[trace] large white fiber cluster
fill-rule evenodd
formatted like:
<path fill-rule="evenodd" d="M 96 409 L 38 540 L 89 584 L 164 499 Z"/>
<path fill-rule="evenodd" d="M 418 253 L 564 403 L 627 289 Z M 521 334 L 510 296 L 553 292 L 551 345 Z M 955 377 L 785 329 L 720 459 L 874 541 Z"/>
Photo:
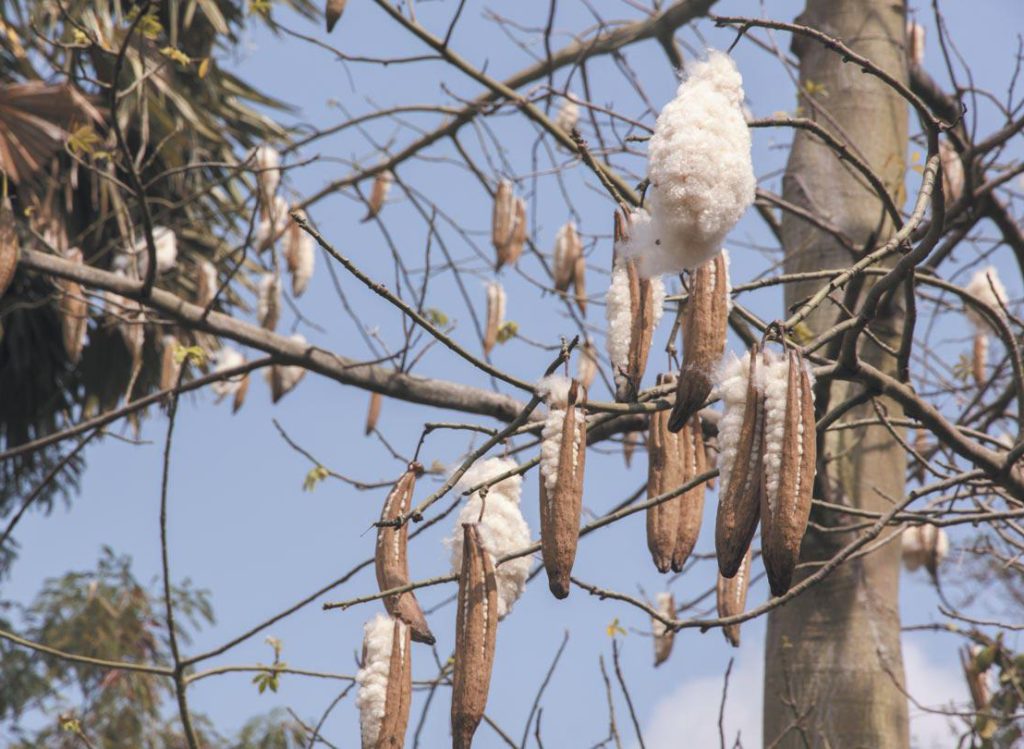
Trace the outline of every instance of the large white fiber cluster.
<path fill-rule="evenodd" d="M 772 498 L 777 496 L 781 469 L 785 436 L 786 406 L 789 376 L 789 360 L 788 356 L 776 357 L 772 351 L 767 351 L 759 369 L 764 389 L 764 405 L 765 411 L 763 460 L 766 494 L 770 504 Z"/>
<path fill-rule="evenodd" d="M 480 491 L 474 492 L 461 510 L 455 524 L 453 535 L 444 541 L 451 551 L 451 562 L 453 571 L 461 570 L 463 547 L 464 523 L 476 523 L 482 545 L 494 560 L 530 545 L 530 531 L 520 508 L 522 476 L 514 475 L 490 486 L 484 499 Z M 497 591 L 499 619 L 504 618 L 524 591 L 530 568 L 530 556 L 525 556 L 508 561 L 497 567 L 495 572 Z M 457 484 L 457 490 L 464 491 L 489 481 L 516 468 L 517 462 L 506 458 L 490 458 L 476 463 L 465 472 Z"/>
<path fill-rule="evenodd" d="M 718 461 L 721 483 L 721 491 L 724 493 L 729 484 L 736 457 L 746 402 L 750 365 L 750 355 L 748 351 L 741 357 L 731 355 L 722 368 L 719 379 L 718 392 L 724 407 L 723 415 L 719 423 L 718 441 L 719 445 L 719 456 Z"/>
<path fill-rule="evenodd" d="M 650 240 L 630 242 L 630 250 L 639 256 L 641 273 L 646 276 L 678 272 L 696 267 L 720 251 L 724 239 L 754 200 L 755 180 L 751 159 L 751 140 L 743 109 L 742 78 L 731 58 L 726 53 L 710 50 L 706 61 L 692 63 L 675 96 L 659 114 L 648 149 L 648 203 L 651 211 Z"/>
<path fill-rule="evenodd" d="M 564 423 L 567 413 L 568 392 L 571 384 L 569 378 L 558 375 L 549 375 L 538 382 L 537 391 L 549 405 L 549 412 L 543 425 L 540 461 L 541 475 L 548 493 L 553 492 L 556 486 L 559 467 L 561 442 Z M 575 466 L 580 447 L 579 442 L 580 432 L 577 427 L 574 437 L 573 465 Z M 586 417 L 582 409 L 575 408 L 575 417 L 578 424 Z"/>
<path fill-rule="evenodd" d="M 964 289 L 969 296 L 993 308 L 997 314 L 1002 314 L 1002 309 L 1007 303 L 1008 297 L 1005 289 L 994 266 L 989 266 L 976 272 Z M 983 333 L 988 331 L 988 323 L 982 314 L 971 305 L 967 305 L 965 309 L 967 318 L 977 331 Z"/>
<path fill-rule="evenodd" d="M 357 672 L 356 681 L 359 687 L 356 703 L 360 713 L 360 724 L 363 749 L 371 749 L 376 745 L 386 707 L 386 697 L 396 620 L 384 614 L 378 614 L 364 625 L 364 661 L 361 669 Z M 407 625 L 399 623 L 401 636 L 397 640 L 398 647 L 404 647 L 404 633 L 401 628 Z"/>

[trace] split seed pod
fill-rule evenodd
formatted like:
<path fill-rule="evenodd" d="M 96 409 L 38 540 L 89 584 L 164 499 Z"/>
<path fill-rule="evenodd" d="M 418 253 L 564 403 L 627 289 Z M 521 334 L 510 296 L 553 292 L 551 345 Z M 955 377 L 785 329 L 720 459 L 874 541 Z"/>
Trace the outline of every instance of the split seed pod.
<path fill-rule="evenodd" d="M 5 294 L 13 279 L 20 256 L 20 245 L 15 226 L 14 214 L 9 197 L 4 196 L 0 205 L 0 299 Z"/>
<path fill-rule="evenodd" d="M 366 420 L 364 434 L 368 437 L 376 428 L 379 418 L 382 402 L 382 397 L 380 393 L 376 392 L 371 393 Z"/>
<path fill-rule="evenodd" d="M 598 364 L 597 359 L 597 352 L 591 341 L 588 339 L 579 350 L 577 370 L 577 377 L 584 389 L 589 390 L 596 376 Z"/>
<path fill-rule="evenodd" d="M 325 11 L 326 28 L 328 33 L 330 33 L 344 12 L 348 0 L 327 0 Z"/>
<path fill-rule="evenodd" d="M 734 360 L 725 370 L 721 388 L 725 408 L 719 428 L 721 486 L 716 521 L 715 547 L 720 574 L 728 579 L 736 575 L 747 552 L 758 523 L 761 507 L 762 473 L 763 411 L 764 392 L 760 383 L 761 349 L 756 344 L 743 358 Z"/>
<path fill-rule="evenodd" d="M 938 149 L 942 171 L 942 181 L 945 205 L 949 206 L 954 203 L 962 196 L 965 182 L 965 175 L 963 163 L 955 148 L 947 138 L 941 138 Z"/>
<path fill-rule="evenodd" d="M 378 528 L 375 557 L 376 578 L 381 591 L 409 585 L 407 550 L 408 526 L 405 522 L 397 528 L 393 522 L 409 511 L 417 478 L 424 472 L 420 463 L 412 462 L 388 494 L 383 507 Z M 436 641 L 430 630 L 422 610 L 413 592 L 405 592 L 384 597 L 384 605 L 389 614 L 401 620 L 411 627 L 413 640 L 432 645 Z"/>
<path fill-rule="evenodd" d="M 630 401 L 635 399 L 646 365 L 654 329 L 661 317 L 665 289 L 660 278 L 646 279 L 640 277 L 636 261 L 616 252 L 611 281 L 607 294 L 608 344 L 616 385 L 616 400 Z M 626 219 L 617 211 L 615 217 L 615 242 L 617 248 L 628 241 Z"/>
<path fill-rule="evenodd" d="M 369 201 L 367 214 L 363 217 L 362 222 L 366 222 L 377 216 L 384 206 L 386 199 L 394 180 L 394 174 L 389 170 L 385 170 L 378 173 L 373 184 Z"/>
<path fill-rule="evenodd" d="M 278 276 L 272 272 L 262 275 L 258 285 L 257 316 L 260 324 L 264 329 L 274 331 L 278 322 L 281 308 L 281 297 L 280 282 Z"/>
<path fill-rule="evenodd" d="M 556 598 L 563 599 L 569 595 L 571 570 L 575 559 L 581 515 L 587 426 L 584 412 L 581 407 L 587 397 L 585 391 L 575 379 L 566 387 L 564 378 L 551 377 L 542 381 L 542 387 L 548 390 L 550 410 L 542 431 L 540 497 L 540 509 L 542 556 L 548 577 L 550 589 Z"/>
<path fill-rule="evenodd" d="M 576 260 L 574 267 L 573 283 L 575 288 L 575 300 L 578 308 L 583 315 L 586 315 L 587 304 L 586 283 L 586 261 L 584 256 L 580 255 Z"/>
<path fill-rule="evenodd" d="M 258 190 L 258 194 L 262 215 L 273 222 L 277 220 L 275 203 L 275 198 L 281 177 L 280 165 L 281 155 L 276 149 L 269 145 L 265 144 L 257 148 L 255 154 L 256 175 Z"/>
<path fill-rule="evenodd" d="M 574 280 L 576 263 L 577 259 L 582 256 L 582 243 L 574 223 L 570 220 L 560 228 L 557 234 L 553 256 L 553 278 L 555 288 L 559 291 L 567 291 Z"/>
<path fill-rule="evenodd" d="M 719 617 L 729 617 L 741 614 L 745 611 L 746 602 L 749 584 L 752 553 L 749 547 L 736 575 L 731 578 L 725 578 L 719 574 L 716 587 L 717 609 Z M 735 623 L 723 626 L 722 631 L 727 641 L 734 647 L 740 647 L 740 624 Z"/>
<path fill-rule="evenodd" d="M 568 135 L 571 135 L 573 129 L 577 127 L 580 114 L 578 105 L 573 100 L 566 98 L 562 104 L 556 116 L 555 121 L 556 126 Z"/>
<path fill-rule="evenodd" d="M 495 193 L 492 214 L 492 243 L 496 251 L 497 260 L 496 265 L 498 269 L 508 262 L 508 247 L 512 240 L 516 211 L 516 200 L 511 182 L 503 179 L 499 183 Z"/>
<path fill-rule="evenodd" d="M 517 262 L 521 255 L 525 246 L 527 221 L 526 206 L 524 199 L 520 197 L 516 197 L 515 201 L 514 218 L 511 239 L 507 247 L 505 264 L 513 265 Z"/>
<path fill-rule="evenodd" d="M 297 222 L 290 220 L 286 237 L 285 258 L 288 270 L 291 276 L 292 292 L 295 297 L 299 297 L 304 293 L 313 274 L 315 259 L 315 250 L 313 238 L 301 228 Z M 300 217 L 305 218 L 305 212 L 298 210 Z"/>
<path fill-rule="evenodd" d="M 784 357 L 768 362 L 765 368 L 763 483 L 761 498 L 761 532 L 762 556 L 773 596 L 782 595 L 789 589 L 810 514 L 816 463 L 816 441 L 813 388 L 809 369 L 795 350 L 790 349 Z"/>
<path fill-rule="evenodd" d="M 494 658 L 498 618 L 497 587 L 493 562 L 483 546 L 475 524 L 464 524 L 462 565 L 460 573 L 457 606 L 456 636 L 451 715 L 451 724 L 454 749 L 470 749 L 474 734 L 483 716 L 487 700 Z"/>
<path fill-rule="evenodd" d="M 304 377 L 307 369 L 299 365 L 282 365 L 274 364 L 268 370 L 264 370 L 265 376 L 271 389 L 272 402 L 276 403 L 295 388 Z M 304 345 L 307 340 L 300 334 L 293 334 L 290 339 Z"/>
<path fill-rule="evenodd" d="M 901 537 L 902 553 L 902 558 L 904 565 L 908 571 L 916 571 L 922 564 L 933 578 L 937 577 L 939 567 L 943 559 L 948 555 L 949 547 L 948 536 L 943 528 L 927 523 L 922 525 L 910 526 L 905 529 Z"/>
<path fill-rule="evenodd" d="M 486 323 L 483 346 L 485 354 L 489 354 L 496 344 L 500 328 L 504 322 L 506 303 L 506 294 L 501 284 L 496 281 L 488 282 L 486 289 L 487 299 Z"/>
<path fill-rule="evenodd" d="M 243 406 L 249 383 L 249 376 L 247 372 L 239 377 L 215 381 L 211 387 L 219 402 L 229 395 L 233 396 L 232 412 L 236 413 Z M 233 348 L 223 347 L 214 354 L 215 362 L 214 373 L 219 373 L 243 365 L 246 361 L 243 355 Z"/>
<path fill-rule="evenodd" d="M 667 627 L 661 620 L 652 617 L 652 631 L 655 655 L 654 666 L 658 666 L 669 658 L 674 642 L 675 632 Z M 659 592 L 656 597 L 656 608 L 659 614 L 667 618 L 675 618 L 675 605 L 674 598 L 671 592 Z"/>
<path fill-rule="evenodd" d="M 410 710 L 412 685 L 410 628 L 399 620 L 379 614 L 366 624 L 361 668 L 356 677 L 359 688 L 356 702 L 360 712 L 361 749 L 400 749 L 403 745 Z"/>
<path fill-rule="evenodd" d="M 923 63 L 925 47 L 926 28 L 915 21 L 908 20 L 906 24 L 907 52 L 907 58 L 912 67 L 920 67 Z"/>
<path fill-rule="evenodd" d="M 729 305 L 728 259 L 724 251 L 697 268 L 692 275 L 690 294 L 684 314 L 683 327 L 684 345 L 682 370 L 678 382 L 675 402 L 668 427 L 676 432 L 702 407 L 712 389 L 712 377 L 725 351 Z"/>
<path fill-rule="evenodd" d="M 636 447 L 639 442 L 639 438 L 636 432 L 629 432 L 624 436 L 622 446 L 623 459 L 627 469 L 631 467 L 632 458 L 635 451 Z"/>
<path fill-rule="evenodd" d="M 680 503 L 679 522 L 671 564 L 674 572 L 681 572 L 695 546 L 698 539 L 702 521 L 707 484 L 702 482 L 683 493 L 674 500 Z M 699 416 L 694 415 L 678 434 L 679 449 L 681 465 L 680 483 L 689 482 L 707 470 L 706 454 L 704 449 L 702 427 Z"/>
<path fill-rule="evenodd" d="M 219 283 L 218 280 L 217 268 L 209 261 L 204 259 L 199 261 L 198 268 L 198 275 L 196 281 L 197 288 L 196 295 L 196 304 L 205 308 L 213 301 L 217 292 Z"/>
<path fill-rule="evenodd" d="M 986 305 L 996 315 L 1002 318 L 1005 314 L 1003 310 L 1008 298 L 1004 287 L 995 268 L 991 266 L 981 269 L 974 274 L 964 289 L 968 297 Z M 972 370 L 977 383 L 982 383 L 986 380 L 985 370 L 989 344 L 988 335 L 991 329 L 991 324 L 985 314 L 973 305 L 969 304 L 965 307 L 966 316 L 974 331 Z"/>
<path fill-rule="evenodd" d="M 181 366 L 181 363 L 175 360 L 175 351 L 178 345 L 178 341 L 176 337 L 170 334 L 162 336 L 161 363 L 159 386 L 160 390 L 166 390 L 172 388 L 176 385 Z"/>
<path fill-rule="evenodd" d="M 60 285 L 62 294 L 59 304 L 62 332 L 62 339 L 67 357 L 72 364 L 78 364 L 84 346 L 88 323 L 88 305 L 82 285 L 72 280 L 63 280 Z M 83 256 L 80 248 L 74 247 L 67 250 L 66 259 L 76 264 L 83 264 Z"/>

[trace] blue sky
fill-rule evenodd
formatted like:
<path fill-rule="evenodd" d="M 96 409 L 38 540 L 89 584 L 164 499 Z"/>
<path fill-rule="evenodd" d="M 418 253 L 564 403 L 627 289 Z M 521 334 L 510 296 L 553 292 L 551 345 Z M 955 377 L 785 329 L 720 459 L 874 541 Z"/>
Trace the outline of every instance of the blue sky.
<path fill-rule="evenodd" d="M 385 492 L 359 492 L 329 479 L 312 492 L 301 491 L 310 464 L 281 441 L 272 419 L 330 468 L 364 482 L 394 479 L 403 467 L 378 440 L 362 436 L 367 394 L 312 375 L 275 407 L 260 377 L 237 416 L 206 392 L 185 398 L 179 415 L 170 478 L 170 557 L 173 573 L 211 591 L 218 622 L 197 634 L 189 653 L 211 648 L 309 595 L 372 554 L 375 520 Z M 730 657 L 737 658 L 726 726 L 753 746 L 759 733 L 762 622 L 743 625 L 743 647 L 733 652 L 718 632 L 681 631 L 671 660 L 655 671 L 645 615 L 627 605 L 591 598 L 577 588 L 565 603 L 554 600 L 539 577 L 501 625 L 488 713 L 518 741 L 534 696 L 566 629 L 571 633 L 566 653 L 543 698 L 546 746 L 591 745 L 607 734 L 606 705 L 597 659 L 612 657 L 606 626 L 617 617 L 629 633 L 621 639 L 624 671 L 652 747 L 666 747 L 680 730 L 714 740 L 722 675 Z M 20 557 L 3 592 L 7 598 L 28 601 L 46 577 L 93 566 L 103 543 L 132 556 L 140 578 L 159 574 L 158 522 L 160 458 L 166 422 L 156 411 L 143 423 L 141 447 L 110 439 L 91 448 L 81 494 L 68 510 L 27 517 L 19 527 Z M 295 121 L 328 126 L 352 114 L 398 103 L 453 103 L 451 96 L 474 97 L 480 85 L 438 63 L 341 66 L 322 48 L 253 27 L 233 59 L 217 60 L 297 107 Z M 367 571 L 204 666 L 270 661 L 265 635 L 284 641 L 283 659 L 294 667 L 355 674 L 363 622 L 381 608 L 377 602 L 340 612 L 322 612 L 319 603 L 376 591 L 372 570 Z M 466 237 L 441 229 L 480 315 L 489 268 L 490 204 L 471 177 L 441 160 L 403 164 L 398 174 L 468 229 Z M 206 679 L 191 690 L 191 703 L 226 733 L 276 704 L 291 706 L 304 718 L 317 718 L 343 684 L 285 675 L 279 693 L 259 695 L 245 673 Z M 978 81 L 1001 94 L 1009 80 L 1024 10 L 1015 0 L 990 0 L 981 4 L 946 3 L 950 26 Z M 464 141 L 478 155 L 477 137 L 502 144 L 501 158 L 483 169 L 519 177 L 529 197 L 536 168 L 536 241 L 547 252 L 568 211 L 542 147 L 533 166 L 535 129 L 517 116 L 489 119 L 493 133 L 465 128 Z M 666 584 L 650 563 L 640 514 L 589 536 L 581 545 L 575 574 L 599 586 L 652 596 Z M 288 174 L 288 196 L 298 199 L 350 170 L 350 162 L 375 163 L 377 146 L 399 147 L 439 120 L 437 115 L 408 115 L 405 128 L 384 121 L 316 142 L 300 154 L 315 161 Z M 544 25 L 547 3 L 469 3 L 451 43 L 461 55 L 500 79 L 531 62 L 486 16 L 499 11 L 531 25 Z M 368 2 L 352 0 L 334 34 L 283 13 L 279 21 L 354 55 L 414 55 L 425 49 Z M 310 341 L 348 356 L 374 358 L 339 302 L 321 255 L 310 289 L 297 303 L 305 322 L 286 309 L 281 328 L 302 331 Z M 373 223 L 359 224 L 364 207 L 350 196 L 334 195 L 312 208 L 311 216 L 326 236 L 370 274 L 394 286 L 389 246 Z M 965 698 L 953 641 L 932 636 L 907 640 L 909 681 L 929 705 Z M 578 165 L 564 177 L 590 250 L 588 284 L 592 295 L 605 288 L 610 257 L 610 206 Z M 508 314 L 526 337 L 552 346 L 575 329 L 558 304 L 541 296 L 524 278 L 506 270 Z M 646 479 L 642 452 L 627 470 L 616 448 L 607 445 L 588 457 L 585 508 L 599 514 L 636 490 Z M 754 116 L 794 109 L 794 92 L 779 64 L 747 42 L 734 50 Z M 409 269 L 423 268 L 426 241 L 425 223 L 396 189 L 384 213 L 392 241 Z M 379 427 L 397 452 L 412 454 L 424 420 L 451 420 L 455 415 L 385 400 Z M 771 242 L 752 211 L 731 236 L 733 284 L 751 279 L 776 259 L 751 247 Z M 338 268 L 339 282 L 362 321 L 390 345 L 400 343 L 400 316 Z M 632 47 L 626 55 L 655 107 L 670 99 L 677 81 L 656 43 Z M 639 118 L 645 107 L 606 57 L 590 69 L 595 101 Z M 468 312 L 449 277 L 432 280 L 427 303 L 457 322 L 455 337 L 472 351 L 480 350 Z M 762 184 L 778 190 L 789 131 L 754 130 L 754 163 Z M 423 578 L 448 572 L 447 550 L 441 544 L 455 516 L 418 538 L 410 550 L 412 574 Z M 552 354 L 516 341 L 494 350 L 494 363 L 527 380 L 538 377 Z M 906 623 L 935 620 L 935 595 L 920 573 L 904 576 L 901 606 Z M 435 346 L 415 371 L 482 387 L 492 383 Z M 464 432 L 435 432 L 427 439 L 423 460 L 453 466 L 475 441 Z M 801 3 L 721 0 L 717 13 L 793 19 Z M 343 747 L 357 745 L 358 723 L 351 696 L 331 715 L 323 734 Z M 592 23 L 582 2 L 560 2 L 552 46 Z M 448 697 L 441 692 L 423 729 L 423 747 L 447 744 Z M 679 602 L 714 585 L 713 565 L 704 562 L 671 586 Z M 680 36 L 691 48 L 729 46 L 734 35 L 704 23 Z M 430 615 L 442 660 L 455 639 L 452 606 Z M 419 21 L 442 34 L 454 2 L 418 4 Z M 781 294 L 767 290 L 745 301 L 765 317 L 779 317 Z M 522 500 L 527 522 L 537 536 L 536 476 L 530 473 Z M 1020 297 L 1020 279 L 1010 275 L 1009 253 L 998 249 L 994 257 L 1014 300 Z M 665 365 L 661 350 L 671 322 L 667 314 L 655 339 L 648 376 Z M 428 649 L 417 647 L 414 678 L 430 678 L 436 670 Z M 914 721 L 922 746 L 943 732 L 942 720 Z M 609 18 L 639 18 L 629 3 L 597 3 Z M 934 29 L 930 27 L 926 66 L 943 82 Z M 425 609 L 450 597 L 453 586 L 420 591 Z M 621 695 L 615 696 L 618 724 L 627 745 L 632 734 Z M 713 500 L 697 551 L 710 552 Z M 489 727 L 480 727 L 479 747 L 498 745 Z M 602 330 L 603 309 L 592 306 L 587 322 Z M 967 346 L 957 329 L 949 335 L 949 352 Z M 426 496 L 440 479 L 425 476 L 416 497 Z M 751 590 L 751 605 L 766 599 L 763 583 Z M 410 737 L 424 700 L 421 693 L 415 698 Z M 430 156 L 452 156 L 451 146 L 442 143 Z M 537 261 L 527 257 L 521 269 L 536 275 Z M 992 110 L 983 110 L 981 133 L 992 123 Z M 552 149 L 558 164 L 568 157 Z"/>

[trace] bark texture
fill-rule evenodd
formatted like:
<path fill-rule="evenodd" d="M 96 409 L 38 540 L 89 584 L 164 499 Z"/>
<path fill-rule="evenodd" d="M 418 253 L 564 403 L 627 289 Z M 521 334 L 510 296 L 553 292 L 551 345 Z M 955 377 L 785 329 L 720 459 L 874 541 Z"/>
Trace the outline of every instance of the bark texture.
<path fill-rule="evenodd" d="M 904 684 L 898 611 L 899 543 L 889 543 L 868 556 L 848 562 L 819 585 L 768 616 L 764 702 L 764 744 L 779 747 L 870 747 L 903 749 L 909 745 L 907 700 L 899 689 Z M 799 56 L 802 111 L 839 136 L 877 171 L 898 202 L 902 202 L 908 120 L 906 104 L 883 84 L 811 39 L 796 38 L 793 51 Z M 783 198 L 827 219 L 857 247 L 874 246 L 892 231 L 879 201 L 850 168 L 812 134 L 797 131 L 783 183 Z M 904 494 L 906 458 L 898 445 L 882 426 L 834 432 L 819 447 L 819 475 L 814 496 L 865 509 L 883 511 Z M 839 38 L 898 79 L 907 79 L 904 51 L 904 4 L 891 0 L 808 0 L 804 14 L 797 21 Z M 836 239 L 797 217 L 784 213 L 782 226 L 787 272 L 847 266 L 855 259 Z M 800 554 L 803 562 L 826 559 L 850 540 L 847 535 L 807 533 Z M 870 330 L 885 342 L 897 344 L 903 316 L 900 299 L 889 300 Z M 860 357 L 887 372 L 894 372 L 895 361 L 862 335 Z M 836 404 L 856 393 L 856 386 L 838 384 L 818 393 L 819 408 Z M 814 333 L 831 326 L 837 320 L 838 308 L 823 306 L 808 322 Z M 787 286 L 786 305 L 791 305 L 817 290 L 822 281 Z M 828 526 L 844 522 L 836 513 L 814 513 L 813 519 Z M 869 403 L 847 414 L 849 420 L 875 416 Z M 892 418 L 902 417 L 902 410 L 891 400 L 879 399 Z M 796 580 L 809 573 L 799 569 Z"/>

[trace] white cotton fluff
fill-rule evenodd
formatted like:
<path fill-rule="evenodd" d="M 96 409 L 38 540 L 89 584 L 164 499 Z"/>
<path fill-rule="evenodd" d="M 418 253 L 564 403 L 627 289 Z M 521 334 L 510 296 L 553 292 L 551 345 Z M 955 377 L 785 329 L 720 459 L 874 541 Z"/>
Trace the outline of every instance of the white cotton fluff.
<path fill-rule="evenodd" d="M 617 384 L 622 378 L 621 372 L 627 368 L 633 325 L 629 278 L 624 259 L 619 259 L 614 265 L 609 286 L 606 295 L 605 313 L 608 325 L 606 340 L 606 345 L 613 368 L 613 373 Z M 630 237 L 617 247 L 621 255 L 629 255 L 642 242 L 649 222 L 646 212 L 636 212 L 637 219 L 630 219 Z M 653 302 L 653 327 L 657 327 L 663 313 L 666 290 L 661 277 L 655 277 L 650 279 Z"/>
<path fill-rule="evenodd" d="M 990 306 L 996 313 L 1001 315 L 1003 306 L 1007 305 L 1008 298 L 1005 288 L 1001 282 L 995 266 L 989 266 L 978 271 L 974 274 L 965 288 L 968 296 Z M 971 305 L 965 305 L 965 312 L 968 319 L 977 332 L 984 333 L 988 332 L 989 324 L 984 316 Z"/>
<path fill-rule="evenodd" d="M 580 112 L 579 107 L 575 102 L 570 99 L 565 99 L 556 116 L 555 124 L 564 132 L 568 134 L 578 125 Z"/>
<path fill-rule="evenodd" d="M 275 194 L 280 181 L 280 170 L 281 156 L 279 152 L 270 145 L 262 145 L 255 150 L 255 165 L 258 170 L 257 175 L 257 183 L 262 198 L 267 205 Z"/>
<path fill-rule="evenodd" d="M 778 357 L 772 351 L 767 350 L 759 368 L 764 386 L 764 406 L 765 410 L 763 464 L 766 487 L 766 494 L 770 502 L 778 493 L 785 436 L 786 407 L 789 373 L 789 360 L 787 356 Z"/>
<path fill-rule="evenodd" d="M 152 229 L 157 261 L 157 272 L 162 273 L 169 271 L 174 268 L 177 262 L 177 242 L 175 232 L 168 227 L 157 225 Z M 139 276 L 144 277 L 148 267 L 148 246 L 144 235 L 139 237 L 129 250 L 120 252 L 114 262 L 115 270 L 127 271 L 133 264 L 137 267 Z"/>
<path fill-rule="evenodd" d="M 560 460 L 559 456 L 563 427 L 567 412 L 566 409 L 571 381 L 566 377 L 558 375 L 551 375 L 539 380 L 536 390 L 550 407 L 542 429 L 540 464 L 542 479 L 548 492 L 553 492 L 557 481 Z M 574 438 L 574 467 L 578 458 L 580 432 L 577 428 Z M 583 409 L 575 408 L 575 418 L 578 425 L 585 417 Z"/>
<path fill-rule="evenodd" d="M 223 347 L 213 354 L 214 366 L 214 374 L 243 365 L 246 360 L 242 353 L 231 347 Z M 212 390 L 217 397 L 218 402 L 224 398 L 235 393 L 241 385 L 242 378 L 235 378 L 215 381 L 211 386 Z"/>
<path fill-rule="evenodd" d="M 278 196 L 273 199 L 271 206 L 272 217 L 261 213 L 254 235 L 254 246 L 259 250 L 265 249 L 278 240 L 288 229 L 290 220 L 288 202 L 283 198 Z"/>
<path fill-rule="evenodd" d="M 729 251 L 724 248 L 721 250 L 726 278 L 725 278 L 727 306 L 727 312 L 731 312 L 733 307 L 732 290 L 730 276 L 730 264 L 731 260 Z"/>
<path fill-rule="evenodd" d="M 301 296 L 307 288 L 313 274 L 315 262 L 315 250 L 313 238 L 306 233 L 300 231 L 299 235 L 292 240 L 294 244 L 290 251 L 290 265 L 292 269 L 292 292 L 297 297 Z"/>
<path fill-rule="evenodd" d="M 219 286 L 217 270 L 213 263 L 208 260 L 202 259 L 198 265 L 200 277 L 197 283 L 198 289 L 197 300 L 197 304 L 204 307 L 208 305 L 214 298 Z"/>
<path fill-rule="evenodd" d="M 912 66 L 920 67 L 923 63 L 925 51 L 926 28 L 913 20 L 908 20 L 906 24 L 907 50 L 907 57 Z"/>
<path fill-rule="evenodd" d="M 728 487 L 736 458 L 740 434 L 742 427 L 746 402 L 750 364 L 750 356 L 749 351 L 739 358 L 732 354 L 721 368 L 717 390 L 725 408 L 718 426 L 718 439 L 719 449 L 718 464 L 720 475 L 722 493 Z"/>
<path fill-rule="evenodd" d="M 359 686 L 356 703 L 360 713 L 361 745 L 365 749 L 372 749 L 376 745 L 386 708 L 386 697 L 396 620 L 384 614 L 379 613 L 365 624 L 363 646 L 364 656 L 363 663 L 356 676 L 356 682 Z M 400 636 L 396 645 L 405 648 L 404 633 Z M 399 624 L 400 631 L 407 625 Z"/>
<path fill-rule="evenodd" d="M 655 598 L 655 608 L 660 615 L 667 618 L 674 618 L 676 614 L 673 596 L 671 592 L 658 592 Z M 668 631 L 668 627 L 660 620 L 652 617 L 652 634 L 656 637 L 664 636 Z"/>
<path fill-rule="evenodd" d="M 459 513 L 452 536 L 444 540 L 450 550 L 452 570 L 457 572 L 462 566 L 464 523 L 476 523 L 483 547 L 494 559 L 530 546 L 530 531 L 520 508 L 522 477 L 516 474 L 489 487 L 485 499 L 481 498 L 481 491 L 474 492 Z M 524 556 L 506 562 L 496 568 L 496 577 L 499 619 L 504 618 L 524 591 L 530 570 L 530 556 Z M 490 458 L 476 463 L 465 472 L 457 484 L 457 490 L 464 491 L 517 468 L 517 462 L 504 458 Z"/>
<path fill-rule="evenodd" d="M 755 180 L 751 158 L 751 138 L 744 116 L 742 78 L 731 58 L 724 53 L 710 49 L 707 60 L 692 64 L 675 97 L 660 113 L 648 149 L 649 202 L 652 220 L 653 240 L 630 248 L 640 251 L 640 269 L 645 277 L 695 268 L 719 252 L 726 236 L 754 200 Z"/>

